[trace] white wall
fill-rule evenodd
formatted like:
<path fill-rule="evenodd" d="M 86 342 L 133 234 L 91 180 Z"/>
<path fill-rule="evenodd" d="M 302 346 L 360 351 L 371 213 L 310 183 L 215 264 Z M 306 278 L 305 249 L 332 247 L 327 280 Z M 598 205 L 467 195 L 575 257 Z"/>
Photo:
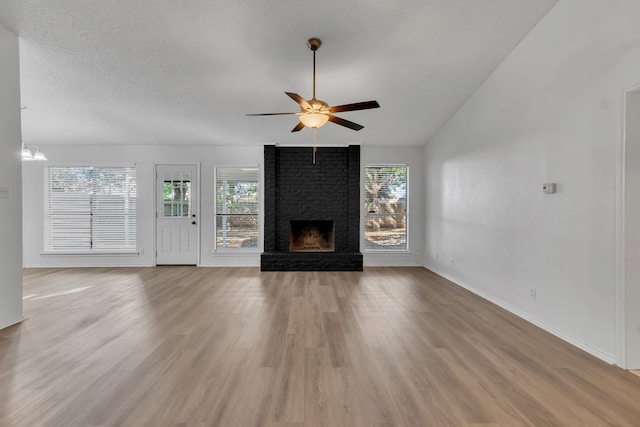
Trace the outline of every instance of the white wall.
<path fill-rule="evenodd" d="M 18 38 L 0 24 L 0 189 L 9 191 L 9 198 L 0 198 L 0 268 L 0 329 L 25 319 L 22 313 L 22 254 L 21 233 L 22 225 L 21 168 L 20 151 L 21 147 L 20 96 Z"/>
<path fill-rule="evenodd" d="M 640 3 L 636 0 L 561 0 L 514 50 L 479 89 L 425 147 L 427 193 L 425 266 L 442 274 L 557 334 L 597 356 L 612 363 L 616 358 L 615 328 L 616 266 L 616 185 L 624 89 L 640 84 Z M 558 182 L 557 194 L 542 195 L 541 185 L 546 182 Z M 536 300 L 530 297 L 531 288 L 536 289 Z"/>
<path fill-rule="evenodd" d="M 201 179 L 200 244 L 201 266 L 259 266 L 263 242 L 261 233 L 258 250 L 248 253 L 240 253 L 236 251 L 214 252 L 214 208 L 213 204 L 214 184 L 214 168 L 218 165 L 259 165 L 262 177 L 263 146 L 242 147 L 198 146 L 143 146 L 129 145 L 107 146 L 92 145 L 82 146 L 47 145 L 42 147 L 49 161 L 45 163 L 31 162 L 23 164 L 24 212 L 24 263 L 26 267 L 125 266 L 150 266 L 155 264 L 153 253 L 155 235 L 154 224 L 154 164 L 171 163 L 200 163 Z M 44 216 L 43 170 L 45 165 L 136 165 L 138 184 L 138 247 L 143 253 L 136 255 L 83 255 L 79 256 L 43 254 Z M 410 208 L 410 246 L 408 252 L 364 254 L 365 265 L 422 265 L 423 253 L 424 178 L 423 173 L 422 148 L 413 147 L 387 148 L 378 147 L 368 148 L 361 149 L 361 162 L 363 174 L 365 165 L 385 163 L 408 164 L 410 168 L 409 186 Z M 362 188 L 362 203 L 364 203 L 364 188 Z"/>
<path fill-rule="evenodd" d="M 409 166 L 408 209 L 409 217 L 408 240 L 409 246 L 407 252 L 366 252 L 364 242 L 364 209 L 361 207 L 361 241 L 360 246 L 363 253 L 363 262 L 365 266 L 422 266 L 424 254 L 423 248 L 424 244 L 424 170 L 423 151 L 422 147 L 372 147 L 362 146 L 361 151 L 361 177 L 365 177 L 365 169 L 367 165 L 393 164 L 405 164 Z M 364 206 L 365 195 L 364 184 L 364 178 L 361 178 L 361 206 Z"/>
<path fill-rule="evenodd" d="M 640 88 L 627 96 L 626 115 L 625 190 L 625 262 L 625 279 L 626 283 L 625 296 L 625 355 L 625 367 L 629 369 L 640 369 L 640 309 L 640 264 L 637 259 L 640 252 Z"/>
<path fill-rule="evenodd" d="M 154 208 L 155 164 L 200 164 L 201 209 L 200 214 L 200 266 L 232 266 L 259 265 L 259 255 L 262 250 L 262 238 L 258 250 L 250 252 L 216 253 L 214 249 L 214 195 L 214 168 L 219 165 L 258 166 L 263 168 L 263 147 L 155 146 L 128 145 L 108 146 L 90 145 L 80 146 L 48 145 L 42 147 L 51 165 L 101 165 L 122 166 L 135 164 L 137 168 L 138 249 L 144 252 L 139 255 L 125 255 L 115 256 L 93 255 L 72 256 L 68 255 L 43 255 L 44 217 L 43 173 L 45 163 L 33 162 L 25 163 L 23 168 L 24 208 L 24 262 L 27 267 L 64 266 L 150 266 L 155 264 L 155 257 L 153 252 L 155 235 Z"/>

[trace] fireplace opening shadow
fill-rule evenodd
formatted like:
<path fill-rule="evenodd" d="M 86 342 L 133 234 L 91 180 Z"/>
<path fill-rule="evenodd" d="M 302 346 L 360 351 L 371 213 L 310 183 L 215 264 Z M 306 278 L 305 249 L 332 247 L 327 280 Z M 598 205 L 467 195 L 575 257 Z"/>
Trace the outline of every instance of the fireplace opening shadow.
<path fill-rule="evenodd" d="M 334 221 L 328 220 L 290 220 L 290 237 L 289 252 L 335 252 L 335 242 Z"/>

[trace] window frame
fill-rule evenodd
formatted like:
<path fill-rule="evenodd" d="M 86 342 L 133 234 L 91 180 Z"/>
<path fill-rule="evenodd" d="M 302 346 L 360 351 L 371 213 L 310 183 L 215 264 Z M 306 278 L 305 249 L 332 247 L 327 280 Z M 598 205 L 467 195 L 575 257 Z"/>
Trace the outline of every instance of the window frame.
<path fill-rule="evenodd" d="M 262 201 L 262 178 L 260 165 L 248 165 L 220 164 L 214 166 L 213 205 L 213 253 L 220 253 L 228 252 L 237 253 L 249 253 L 254 254 L 260 251 L 262 246 L 262 212 L 263 208 Z M 257 223 L 257 242 L 255 247 L 218 247 L 218 240 L 217 236 L 218 228 L 218 216 L 226 215 L 222 213 L 218 213 L 217 195 L 218 181 L 218 169 L 248 169 L 255 170 L 257 174 L 257 210 L 256 214 L 246 214 L 247 216 L 251 215 L 255 215 Z"/>
<path fill-rule="evenodd" d="M 84 164 L 48 164 L 43 167 L 43 248 L 42 255 L 139 255 L 138 244 L 138 194 L 139 172 L 136 164 Z M 50 212 L 49 198 L 50 190 L 50 172 L 51 168 L 63 168 L 70 169 L 75 168 L 94 169 L 132 169 L 135 177 L 135 188 L 136 194 L 134 199 L 135 203 L 134 228 L 135 237 L 133 238 L 134 244 L 128 248 L 100 248 L 96 249 L 90 248 L 70 249 L 51 249 L 49 244 L 51 231 L 50 224 L 51 219 Z M 93 192 L 93 180 L 91 186 Z M 94 215 L 93 211 L 88 215 Z M 93 238 L 90 243 L 92 245 Z"/>
<path fill-rule="evenodd" d="M 362 200 L 363 212 L 362 243 L 363 253 L 406 253 L 410 252 L 410 234 L 409 230 L 410 212 L 410 168 L 409 164 L 403 163 L 372 163 L 370 164 L 365 164 L 362 184 L 363 194 Z M 373 168 L 377 167 L 379 168 L 390 167 L 404 167 L 406 171 L 405 200 L 405 248 L 382 248 L 378 249 L 372 248 L 367 248 L 366 229 L 367 218 L 369 214 L 366 208 L 367 201 L 366 186 L 368 178 L 367 173 L 367 168 Z"/>

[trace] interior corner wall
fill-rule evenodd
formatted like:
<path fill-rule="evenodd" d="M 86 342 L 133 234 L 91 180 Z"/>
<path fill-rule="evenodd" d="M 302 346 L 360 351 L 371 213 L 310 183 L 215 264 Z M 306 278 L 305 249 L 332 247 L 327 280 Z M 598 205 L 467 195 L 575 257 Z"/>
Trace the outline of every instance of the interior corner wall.
<path fill-rule="evenodd" d="M 21 168 L 20 150 L 21 145 L 20 95 L 18 38 L 0 24 L 0 219 L 0 252 L 0 329 L 23 320 L 23 311 L 21 231 L 22 227 Z"/>
<path fill-rule="evenodd" d="M 361 146 L 361 204 L 363 208 L 365 197 L 364 180 L 366 167 L 372 165 L 396 164 L 400 165 L 405 164 L 409 167 L 408 186 L 408 250 L 404 252 L 397 251 L 381 252 L 366 252 L 364 238 L 365 225 L 364 220 L 365 211 L 361 207 L 361 241 L 360 246 L 363 257 L 364 266 L 423 266 L 424 249 L 424 174 L 423 147 Z"/>
<path fill-rule="evenodd" d="M 608 362 L 616 361 L 616 199 L 624 90 L 640 84 L 640 28 L 637 24 L 640 2 L 633 0 L 561 0 L 504 60 L 476 92 L 424 148 L 426 180 L 425 266 L 489 299 Z M 542 183 L 557 183 L 557 193 L 542 194 Z"/>

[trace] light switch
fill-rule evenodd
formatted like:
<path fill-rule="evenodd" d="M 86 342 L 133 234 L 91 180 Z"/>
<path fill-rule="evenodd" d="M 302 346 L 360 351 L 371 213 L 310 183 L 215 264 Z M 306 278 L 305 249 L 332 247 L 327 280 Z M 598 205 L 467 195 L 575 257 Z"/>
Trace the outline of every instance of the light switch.
<path fill-rule="evenodd" d="M 0 199 L 9 199 L 11 195 L 9 187 L 0 187 Z"/>

